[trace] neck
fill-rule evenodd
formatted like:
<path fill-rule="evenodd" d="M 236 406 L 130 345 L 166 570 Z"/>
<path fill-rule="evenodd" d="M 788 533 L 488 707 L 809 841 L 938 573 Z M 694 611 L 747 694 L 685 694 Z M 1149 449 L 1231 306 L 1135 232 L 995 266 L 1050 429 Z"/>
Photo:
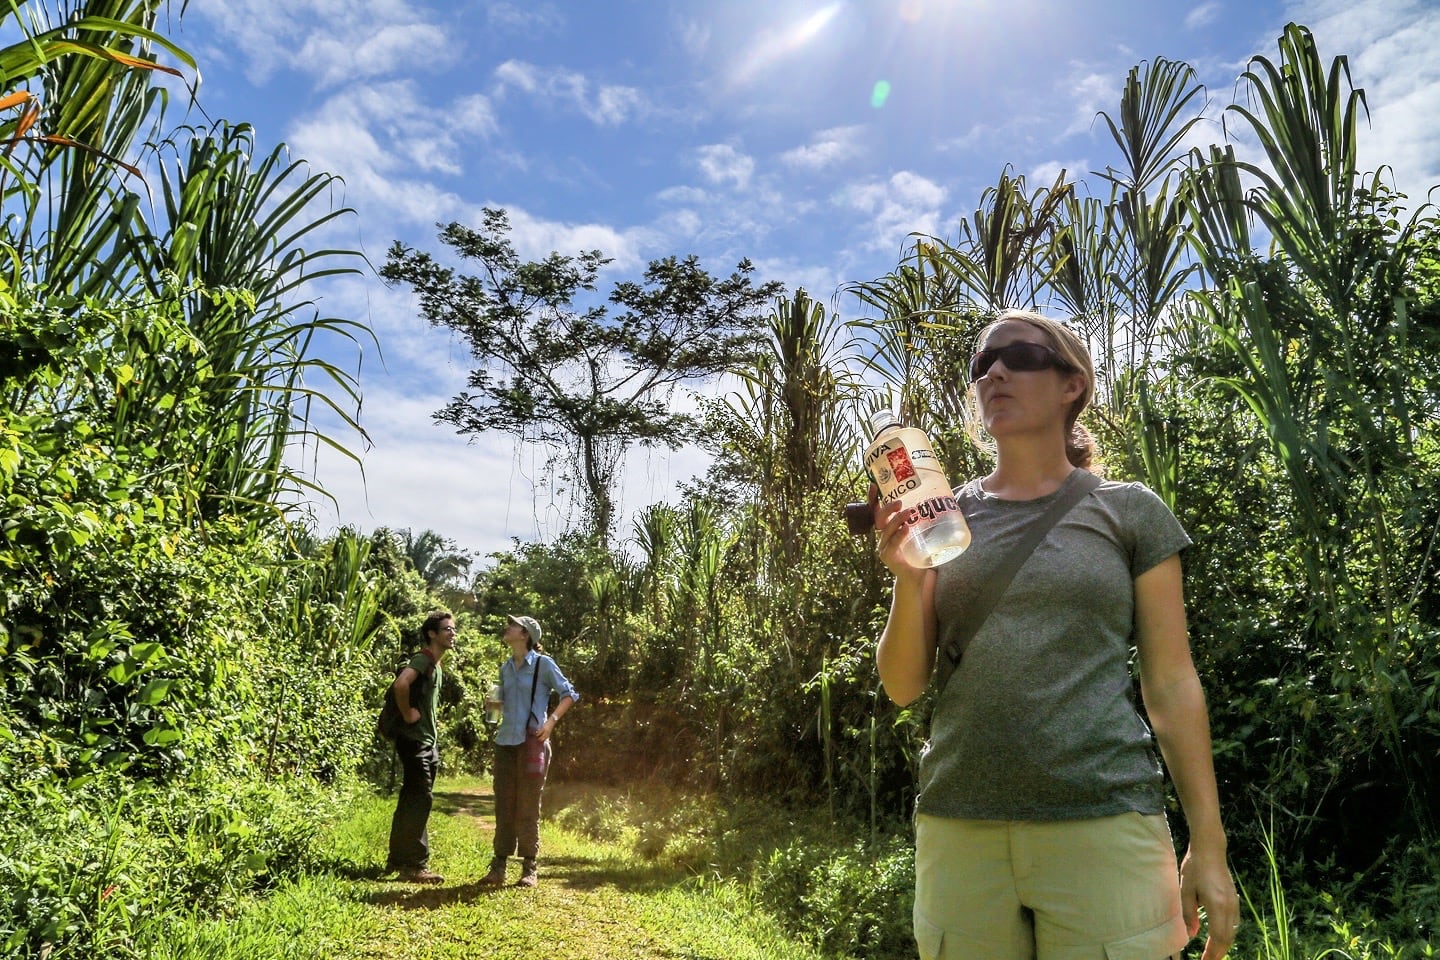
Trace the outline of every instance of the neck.
<path fill-rule="evenodd" d="M 427 644 L 423 649 L 438 663 L 444 657 L 445 650 L 433 644 Z"/>
<path fill-rule="evenodd" d="M 981 482 L 987 493 L 1005 499 L 1023 500 L 1036 498 L 1052 493 L 1062 485 L 1074 468 L 1065 455 L 1063 444 L 1056 445 L 1051 438 L 1042 444 L 1015 439 L 997 447 L 997 468 Z"/>

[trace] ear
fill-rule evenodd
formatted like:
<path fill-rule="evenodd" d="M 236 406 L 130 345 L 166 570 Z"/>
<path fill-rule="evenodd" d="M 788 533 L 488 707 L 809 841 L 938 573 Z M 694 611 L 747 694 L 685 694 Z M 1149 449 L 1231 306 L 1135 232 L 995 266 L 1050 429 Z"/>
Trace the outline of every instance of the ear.
<path fill-rule="evenodd" d="M 1086 387 L 1086 381 L 1083 373 L 1077 372 L 1067 373 L 1061 396 L 1066 404 L 1072 403 L 1079 399 L 1084 394 Z"/>

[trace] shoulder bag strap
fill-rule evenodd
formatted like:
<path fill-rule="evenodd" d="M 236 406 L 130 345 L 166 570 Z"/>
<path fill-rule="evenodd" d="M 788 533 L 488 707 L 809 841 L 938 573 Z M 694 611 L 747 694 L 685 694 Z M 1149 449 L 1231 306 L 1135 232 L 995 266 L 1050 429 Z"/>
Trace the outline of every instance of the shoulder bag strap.
<path fill-rule="evenodd" d="M 420 673 L 418 678 L 424 683 L 429 683 L 433 682 L 433 675 L 438 665 L 438 660 L 428 647 L 421 647 L 418 652 L 426 655 L 429 661 L 429 667 L 422 673 Z"/>
<path fill-rule="evenodd" d="M 1101 477 L 1087 471 L 1084 476 L 1075 481 L 1063 495 L 1057 498 L 1027 530 L 1025 535 L 993 570 L 990 577 L 974 595 L 970 605 L 970 629 L 939 651 L 937 666 L 937 692 L 942 691 L 958 664 L 971 639 L 988 618 L 1000 596 L 1004 593 L 1016 573 L 1047 534 L 1060 519 L 1101 484 Z"/>
<path fill-rule="evenodd" d="M 534 717 L 534 705 L 539 673 L 542 664 L 543 656 L 537 652 L 537 657 L 534 667 L 534 673 L 532 677 L 532 687 L 529 717 Z M 529 732 L 527 723 L 527 734 Z"/>

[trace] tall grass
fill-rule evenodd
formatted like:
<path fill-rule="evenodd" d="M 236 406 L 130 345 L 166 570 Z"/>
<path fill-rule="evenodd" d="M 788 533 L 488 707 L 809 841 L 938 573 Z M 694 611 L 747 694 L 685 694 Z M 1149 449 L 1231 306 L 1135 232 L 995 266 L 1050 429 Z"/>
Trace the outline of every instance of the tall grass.
<path fill-rule="evenodd" d="M 1292 907 L 1284 869 L 1277 856 L 1271 828 L 1262 825 L 1257 831 L 1261 844 L 1263 876 L 1252 895 L 1252 886 L 1239 877 L 1237 882 L 1249 921 L 1231 955 L 1240 960 L 1378 960 L 1420 960 L 1436 956 L 1435 945 L 1424 941 L 1424 931 L 1416 930 L 1413 942 L 1399 942 L 1374 929 L 1374 921 L 1363 913 L 1348 919 L 1342 915 L 1343 907 L 1336 896 L 1307 889 L 1304 903 L 1313 922 L 1323 923 L 1323 928 L 1300 932 L 1299 913 Z"/>

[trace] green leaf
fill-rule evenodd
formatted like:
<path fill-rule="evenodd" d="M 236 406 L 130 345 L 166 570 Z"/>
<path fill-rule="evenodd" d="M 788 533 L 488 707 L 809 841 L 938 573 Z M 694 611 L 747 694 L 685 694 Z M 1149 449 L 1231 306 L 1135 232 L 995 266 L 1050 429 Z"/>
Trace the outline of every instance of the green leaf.
<path fill-rule="evenodd" d="M 143 739 L 147 745 L 159 747 L 164 746 L 177 742 L 182 738 L 182 733 L 173 727 L 164 726 L 152 728 L 145 733 Z"/>
<path fill-rule="evenodd" d="M 158 679 L 147 682 L 140 692 L 138 698 L 139 702 L 149 706 L 155 706 L 168 696 L 176 681 L 172 679 Z"/>

